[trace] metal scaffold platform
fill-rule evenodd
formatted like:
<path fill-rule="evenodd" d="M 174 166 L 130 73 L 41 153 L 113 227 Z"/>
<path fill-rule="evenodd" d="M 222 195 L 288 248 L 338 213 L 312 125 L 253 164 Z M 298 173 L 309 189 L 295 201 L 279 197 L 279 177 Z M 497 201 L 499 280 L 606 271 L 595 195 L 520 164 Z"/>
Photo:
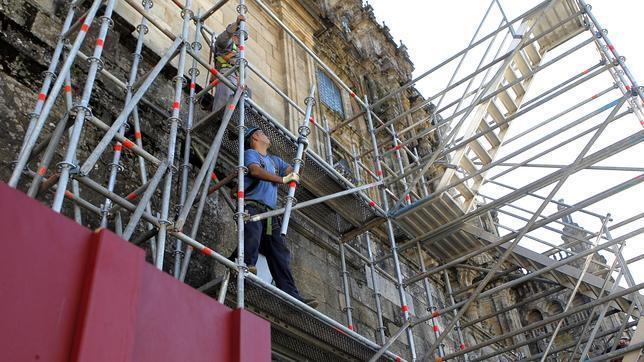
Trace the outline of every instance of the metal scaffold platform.
<path fill-rule="evenodd" d="M 261 0 L 218 1 L 208 9 L 197 9 L 192 0 L 172 0 L 182 25 L 178 33 L 151 14 L 152 1 L 119 3 L 141 16 L 129 79 L 123 81 L 103 67 L 102 56 L 117 0 L 93 0 L 85 9 L 78 0 L 71 2 L 8 183 L 49 204 L 54 211 L 63 212 L 67 206 L 79 224 L 87 212 L 126 240 L 149 246 L 154 265 L 184 282 L 194 250 L 214 259 L 224 272 L 200 290 L 231 307 L 249 310 L 270 321 L 275 360 L 490 360 L 499 354 L 510 360 L 564 359 L 597 361 L 616 357 L 635 358 L 644 344 L 644 329 L 641 322 L 642 287 L 628 267 L 643 258 L 625 259 L 623 249 L 644 231 L 638 224 L 644 212 L 613 219 L 603 203 L 616 195 L 630 195 L 635 205 L 644 170 L 632 156 L 644 139 L 644 92 L 585 0 L 547 0 L 510 20 L 498 0 L 492 0 L 468 47 L 403 85 L 391 85 L 388 94 L 369 100 L 363 89 L 352 89 Z M 286 235 L 290 223 L 302 220 L 324 231 L 338 245 L 346 321 L 339 322 L 301 302 L 250 272 L 243 261 L 245 222 L 283 216 L 281 233 Z M 247 58 L 247 23 L 267 18 L 274 22 L 359 111 L 330 126 L 316 107 L 316 84 L 307 84 L 310 90 L 302 105 L 280 89 Z M 302 181 L 279 187 L 284 207 L 250 217 L 245 211 L 244 131 L 258 126 L 272 142 L 271 152 L 293 164 Z M 521 306 L 531 298 L 471 320 L 465 314 L 483 298 L 538 280 L 552 287 L 551 293 L 563 293 L 567 301 L 557 313 L 496 336 L 467 340 L 466 334 L 480 336 L 480 323 Z M 236 217 L 238 258 L 232 261 L 197 238 L 207 198 L 218 190 Z M 169 113 L 163 111 L 169 139 L 165 149 L 153 152 L 143 146 L 141 104 L 152 105 L 152 84 L 163 77 L 164 68 L 176 71 Z M 378 327 L 374 339 L 354 331 L 346 252 L 369 267 Z M 217 31 L 208 28 L 205 21 L 223 7 L 233 5 L 240 16 L 238 57 L 231 69 L 216 69 L 202 54 L 209 54 Z M 434 79 L 442 71 L 450 78 L 441 90 L 385 119 L 382 107 L 422 81 Z M 125 90 L 125 101 L 114 119 L 99 119 L 89 107 L 99 79 Z M 291 129 L 248 94 L 247 81 L 252 75 L 272 89 L 297 124 Z M 377 278 L 383 278 L 395 285 L 400 311 L 399 329 L 385 336 Z M 140 64 L 149 27 L 155 27 L 169 44 L 149 71 L 141 76 Z M 479 279 L 454 292 L 447 272 L 483 255 L 492 260 L 484 266 L 465 265 L 482 273 Z M 573 183 L 581 173 L 614 172 L 614 181 L 607 188 L 589 187 L 566 204 Z M 197 117 L 196 105 L 218 87 L 227 87 L 233 93 L 223 111 Z M 119 163 L 124 151 L 134 156 L 139 187 L 124 196 L 114 191 L 124 171 Z M 626 332 L 632 337 L 629 347 L 602 351 L 591 350 L 594 339 L 612 340 Z M 573 343 L 564 344 L 556 337 L 573 329 L 568 317 L 587 312 Z M 339 134 L 347 125 L 360 122 L 368 131 L 349 146 Z M 425 309 L 410 310 L 409 290 L 422 281 Z M 450 304 L 440 308 L 429 288 L 439 279 Z M 99 28 L 91 56 L 80 52 L 91 26 Z M 414 328 L 430 324 L 433 337 L 423 343 L 415 339 Z M 88 61 L 85 79 L 73 79 L 71 70 L 79 59 Z M 61 97 L 67 111 L 61 119 L 53 119 L 55 103 Z M 393 353 L 392 346 L 405 334 L 407 354 Z M 540 77 L 557 72 L 557 84 L 538 85 Z M 110 158 L 109 173 L 94 172 L 99 160 Z M 598 56 L 594 64 L 579 64 L 580 53 Z M 235 200 L 221 189 L 236 178 Z M 639 127 L 628 134 L 614 131 L 617 124 Z M 606 315 L 620 322 L 618 326 L 602 324 Z M 65 156 L 56 166 L 52 161 L 61 149 Z M 518 271 L 509 279 L 498 278 L 507 270 Z M 56 122 L 52 133 L 45 132 L 46 122 Z M 587 304 L 575 305 L 577 295 L 588 299 Z M 393 267 L 392 275 L 380 267 L 384 262 Z M 90 148 L 79 160 L 81 144 Z M 538 352 L 525 346 L 538 341 Z M 444 346 L 447 339 L 457 342 L 453 348 Z M 263 15 L 253 17 L 250 5 Z M 491 22 L 495 29 L 484 35 Z M 210 74 L 205 83 L 199 74 Z"/>

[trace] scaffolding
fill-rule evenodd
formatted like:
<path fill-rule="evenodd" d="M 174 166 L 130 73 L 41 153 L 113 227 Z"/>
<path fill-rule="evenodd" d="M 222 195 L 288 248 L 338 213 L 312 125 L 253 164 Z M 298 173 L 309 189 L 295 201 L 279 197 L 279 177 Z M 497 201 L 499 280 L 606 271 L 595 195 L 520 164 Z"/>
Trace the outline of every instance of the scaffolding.
<path fill-rule="evenodd" d="M 511 360 L 579 359 L 592 361 L 638 354 L 644 344 L 643 330 L 639 328 L 642 298 L 629 266 L 643 258 L 624 259 L 624 246 L 644 231 L 633 226 L 642 219 L 642 212 L 615 221 L 610 214 L 591 211 L 590 207 L 613 196 L 633 190 L 644 180 L 643 167 L 610 164 L 638 146 L 644 138 L 643 130 L 618 138 L 606 136 L 628 121 L 644 124 L 644 89 L 638 85 L 615 46 L 584 0 L 547 0 L 510 21 L 497 0 L 492 0 L 468 47 L 379 99 L 369 99 L 350 87 L 261 0 L 249 0 L 288 35 L 362 111 L 333 126 L 315 116 L 315 83 L 302 107 L 246 59 L 246 22 L 251 20 L 246 0 L 240 0 L 235 9 L 240 14 L 238 58 L 234 67 L 223 74 L 201 56 L 201 48 L 212 48 L 216 34 L 204 22 L 229 2 L 221 0 L 203 13 L 194 12 L 192 0 L 173 0 L 183 25 L 177 35 L 151 15 L 152 0 L 122 2 L 141 15 L 132 67 L 126 82 L 103 68 L 102 54 L 117 0 L 93 0 L 85 12 L 79 12 L 80 0 L 73 0 L 69 7 L 8 185 L 23 188 L 33 198 L 52 192 L 51 208 L 60 213 L 69 204 L 78 223 L 86 212 L 97 216 L 104 228 L 112 218 L 116 234 L 137 244 L 148 242 L 157 269 L 164 270 L 167 243 L 174 243 L 172 275 L 184 281 L 195 249 L 226 267 L 226 272 L 205 289 L 217 286 L 216 298 L 240 308 L 250 308 L 274 323 L 273 334 L 276 355 L 355 360 L 488 360 L 500 354 Z M 279 215 L 284 217 L 281 233 L 286 235 L 293 212 L 325 230 L 338 245 L 345 302 L 346 325 L 310 307 L 249 272 L 244 262 L 244 223 Z M 284 208 L 249 217 L 244 211 L 244 133 L 249 125 L 260 128 L 272 139 L 274 153 L 304 169 L 301 184 L 289 184 Z M 143 147 L 139 104 L 151 105 L 149 88 L 172 61 L 177 62 L 171 113 L 155 110 L 166 118 L 169 137 L 166 152 L 152 154 Z M 566 304 L 557 314 L 468 346 L 464 331 L 481 335 L 479 323 L 563 290 L 569 292 Z M 196 240 L 207 197 L 219 191 L 235 214 L 238 256 L 234 262 Z M 376 341 L 362 335 L 354 329 L 347 253 L 369 266 L 378 324 Z M 470 320 L 465 314 L 479 300 L 536 279 L 556 285 L 524 300 Z M 450 73 L 448 84 L 417 105 L 384 120 L 377 110 L 418 83 L 443 71 Z M 248 95 L 246 80 L 250 73 L 268 85 L 299 118 L 297 136 Z M 571 204 L 554 198 L 584 171 L 617 173 L 619 182 Z M 120 114 L 111 123 L 96 117 L 89 106 L 98 76 L 124 90 L 126 95 Z M 402 324 L 395 333 L 385 336 L 377 278 L 385 278 L 397 286 Z M 153 68 L 139 77 L 144 39 L 152 25 L 172 42 Z M 228 87 L 234 94 L 217 124 L 215 113 L 195 120 L 195 105 L 215 87 Z M 124 149 L 136 156 L 140 186 L 125 196 L 114 193 L 116 182 L 123 169 L 119 161 Z M 528 92 L 540 73 L 569 60 L 581 71 L 535 95 Z M 349 150 L 334 137 L 344 128 L 361 121 L 369 132 L 363 148 Z M 485 277 L 460 290 L 453 290 L 448 272 L 453 267 L 475 268 Z M 626 330 L 632 337 L 629 347 L 604 351 L 591 350 L 594 339 L 618 339 Z M 428 309 L 411 314 L 406 290 L 422 282 Z M 80 59 L 89 63 L 81 95 L 73 99 L 71 68 Z M 102 137 L 83 161 L 76 158 L 84 132 L 91 125 Z M 62 90 L 67 111 L 50 134 L 42 131 Z M 434 337 L 421 355 L 413 330 L 429 323 Z M 334 149 L 350 155 L 351 180 L 334 167 Z M 91 57 L 80 52 L 90 26 L 100 27 Z M 450 305 L 438 308 L 429 284 L 443 283 Z M 91 177 L 100 157 L 110 157 L 109 174 L 103 181 Z M 206 149 L 194 179 L 189 178 L 191 149 Z M 600 61 L 578 67 L 578 52 L 595 48 Z M 556 335 L 582 326 L 578 339 L 562 345 Z M 483 252 L 494 256 L 487 268 L 466 264 Z M 479 34 L 491 21 L 493 10 L 503 15 L 500 24 L 487 35 Z M 405 334 L 408 355 L 394 354 L 389 348 Z M 220 188 L 237 178 L 236 201 L 229 198 Z M 548 345 L 538 353 L 523 354 L 526 345 L 542 341 Z M 420 152 L 418 145 L 431 136 L 439 141 L 429 152 Z M 617 316 L 622 325 L 606 328 L 601 325 L 607 316 Z M 106 200 L 100 205 L 93 205 L 82 194 L 94 193 Z M 481 57 L 475 68 L 463 75 L 470 55 Z M 56 150 L 65 149 L 65 158 L 50 171 Z M 492 213 L 501 215 L 490 228 L 479 221 Z M 566 318 L 585 311 L 587 319 L 572 325 Z M 229 169 L 229 176 L 219 181 L 214 173 L 217 166 Z M 573 216 L 597 228 L 593 232 L 572 222 Z M 510 133 L 511 124 L 523 124 L 532 121 L 523 131 Z M 199 73 L 209 73 L 213 82 L 199 84 Z M 548 162 L 547 155 L 566 153 L 557 163 Z M 393 262 L 393 276 L 379 266 L 384 262 Z M 559 99 L 564 95 L 577 95 L 572 106 Z M 577 294 L 589 298 L 589 303 L 573 305 Z M 373 250 L 375 242 L 389 252 L 376 256 Z M 445 347 L 446 337 L 458 341 L 457 349 Z M 162 196 L 157 211 L 151 206 L 157 192 Z M 508 282 L 499 282 L 500 275 L 516 272 Z M 133 127 L 134 140 L 126 138 L 126 128 Z M 568 242 L 559 245 L 552 240 L 563 235 Z M 610 255 L 610 265 L 597 256 Z M 317 147 L 307 147 L 311 136 Z"/>

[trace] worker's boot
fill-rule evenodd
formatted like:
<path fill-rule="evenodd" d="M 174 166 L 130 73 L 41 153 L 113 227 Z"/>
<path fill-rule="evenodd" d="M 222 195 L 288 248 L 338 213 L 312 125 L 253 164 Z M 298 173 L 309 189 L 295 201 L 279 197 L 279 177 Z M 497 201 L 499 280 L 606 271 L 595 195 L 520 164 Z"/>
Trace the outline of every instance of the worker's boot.
<path fill-rule="evenodd" d="M 316 298 L 313 297 L 309 298 L 301 297 L 300 300 L 312 308 L 317 308 L 319 304 Z"/>

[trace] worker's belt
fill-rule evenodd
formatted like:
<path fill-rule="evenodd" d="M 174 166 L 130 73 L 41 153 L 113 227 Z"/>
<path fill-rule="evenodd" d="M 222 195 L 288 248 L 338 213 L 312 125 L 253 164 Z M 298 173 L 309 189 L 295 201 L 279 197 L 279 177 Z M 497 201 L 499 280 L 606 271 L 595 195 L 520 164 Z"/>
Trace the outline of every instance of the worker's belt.
<path fill-rule="evenodd" d="M 246 205 L 254 208 L 259 213 L 263 213 L 274 209 L 270 207 L 261 202 L 253 200 L 246 200 Z M 266 229 L 265 233 L 270 236 L 272 235 L 273 223 L 273 217 L 268 217 L 266 220 Z M 278 216 L 275 221 L 279 223 L 280 220 Z"/>

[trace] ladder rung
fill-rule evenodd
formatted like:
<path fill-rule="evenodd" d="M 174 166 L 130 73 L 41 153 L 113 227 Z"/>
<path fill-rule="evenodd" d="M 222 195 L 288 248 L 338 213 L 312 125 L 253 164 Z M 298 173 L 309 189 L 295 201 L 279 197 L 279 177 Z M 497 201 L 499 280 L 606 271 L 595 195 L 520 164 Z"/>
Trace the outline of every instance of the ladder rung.
<path fill-rule="evenodd" d="M 540 60 L 541 62 L 541 57 L 536 48 L 536 42 L 533 42 L 524 48 L 530 60 L 533 65 L 539 64 Z"/>
<path fill-rule="evenodd" d="M 507 90 L 500 92 L 497 96 L 508 111 L 509 114 L 515 113 L 518 108 L 514 101 L 511 98 L 507 91 Z"/>
<path fill-rule="evenodd" d="M 490 131 L 484 134 L 484 135 L 488 142 L 494 147 L 498 147 L 502 144 L 497 134 L 494 131 Z M 489 125 L 484 121 L 486 120 L 482 120 L 477 131 L 482 132 L 486 131 L 490 129 Z"/>
<path fill-rule="evenodd" d="M 462 157 L 460 166 L 470 175 L 475 174 L 478 170 L 474 164 L 470 159 L 469 157 L 465 156 L 463 157 Z M 480 174 L 476 176 L 475 175 L 474 179 L 478 179 L 479 181 L 483 179 L 483 178 Z"/>
<path fill-rule="evenodd" d="M 458 192 L 467 200 L 468 200 L 474 197 L 474 194 L 472 190 L 467 186 L 465 182 L 459 182 L 455 187 Z M 455 175 L 452 182 L 454 182 L 460 179 Z"/>
<path fill-rule="evenodd" d="M 518 77 L 515 74 L 511 67 L 507 67 L 505 71 L 504 76 L 505 80 L 509 83 L 513 83 L 513 82 L 517 81 Z M 522 82 L 520 82 L 513 85 L 512 88 L 517 95 L 517 96 L 521 96 L 525 94 L 525 89 Z"/>
<path fill-rule="evenodd" d="M 502 124 L 500 123 L 505 122 L 505 117 L 503 116 L 493 100 L 489 103 L 488 108 L 488 110 L 487 108 L 488 113 L 493 119 L 497 124 Z M 503 128 L 501 129 L 509 127 L 507 126 L 509 125 L 505 124 L 500 127 Z"/>
<path fill-rule="evenodd" d="M 469 146 L 472 150 L 478 156 L 482 163 L 487 164 L 488 164 L 492 162 L 492 158 L 488 152 L 483 146 L 478 139 L 475 139 L 468 144 Z"/>
<path fill-rule="evenodd" d="M 524 54 L 522 50 L 521 50 L 515 55 L 514 60 L 518 68 L 522 75 L 526 77 L 530 75 L 531 70 L 530 66 L 525 58 Z"/>

